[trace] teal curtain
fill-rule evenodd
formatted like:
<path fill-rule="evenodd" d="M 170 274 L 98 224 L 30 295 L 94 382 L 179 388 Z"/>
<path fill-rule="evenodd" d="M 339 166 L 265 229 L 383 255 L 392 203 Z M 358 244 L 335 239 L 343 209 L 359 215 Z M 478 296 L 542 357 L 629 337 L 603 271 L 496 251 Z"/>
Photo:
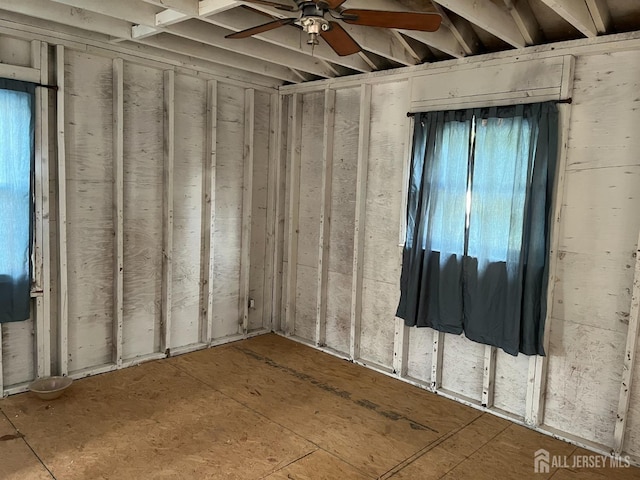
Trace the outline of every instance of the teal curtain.
<path fill-rule="evenodd" d="M 498 347 L 515 356 L 519 353 L 544 355 L 543 336 L 546 307 L 547 262 L 549 249 L 550 210 L 557 152 L 557 108 L 553 102 L 446 113 L 425 113 L 416 117 L 408 210 L 408 232 L 403 257 L 400 303 L 396 314 L 411 326 L 426 326 L 450 333 L 464 333 L 471 340 Z M 458 136 L 446 135 L 452 131 L 460 132 Z"/>
<path fill-rule="evenodd" d="M 30 316 L 30 286 L 31 272 L 30 263 L 32 236 L 32 210 L 31 185 L 34 148 L 34 85 L 14 81 L 0 79 L 0 323 L 27 320 Z"/>

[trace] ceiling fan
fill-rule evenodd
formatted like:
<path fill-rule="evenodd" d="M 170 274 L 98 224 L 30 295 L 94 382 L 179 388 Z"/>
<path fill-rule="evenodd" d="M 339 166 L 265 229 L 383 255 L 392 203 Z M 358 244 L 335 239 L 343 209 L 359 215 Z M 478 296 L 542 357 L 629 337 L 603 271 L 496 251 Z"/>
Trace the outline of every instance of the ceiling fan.
<path fill-rule="evenodd" d="M 346 0 L 296 0 L 296 7 L 266 0 L 244 0 L 248 3 L 264 5 L 288 12 L 300 12 L 298 18 L 284 18 L 225 36 L 231 39 L 239 39 L 265 32 L 287 25 L 299 25 L 309 36 L 308 44 L 314 46 L 319 44 L 318 36 L 322 37 L 339 56 L 347 56 L 361 51 L 361 47 L 356 42 L 339 23 L 325 19 L 327 13 L 334 19 L 343 21 L 349 24 L 374 27 L 413 30 L 429 32 L 436 31 L 441 23 L 441 16 L 436 13 L 408 12 L 398 12 L 356 9 L 341 9 Z"/>

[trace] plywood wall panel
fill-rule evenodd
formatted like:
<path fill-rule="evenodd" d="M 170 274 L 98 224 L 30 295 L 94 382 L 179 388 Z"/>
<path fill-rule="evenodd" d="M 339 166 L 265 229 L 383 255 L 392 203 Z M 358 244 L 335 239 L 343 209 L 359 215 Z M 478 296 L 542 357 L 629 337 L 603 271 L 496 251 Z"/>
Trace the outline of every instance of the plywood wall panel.
<path fill-rule="evenodd" d="M 529 357 L 524 355 L 512 356 L 498 349 L 496 359 L 496 365 L 494 387 L 494 407 L 513 414 L 524 419 L 525 414 Z"/>
<path fill-rule="evenodd" d="M 572 170 L 620 166 L 640 166 L 640 138 L 637 134 L 637 126 L 640 121 L 640 51 L 626 51 L 592 57 L 581 57 L 576 65 L 576 76 L 573 95 L 572 114 L 572 126 L 570 134 L 570 145 L 567 169 Z"/>
<path fill-rule="evenodd" d="M 244 129 L 244 111 L 245 89 L 228 84 L 218 83 L 216 186 L 214 249 L 214 321 L 213 336 L 217 338 L 238 334 L 241 314 L 239 310 L 241 233 L 242 225 L 242 204 Z"/>
<path fill-rule="evenodd" d="M 124 68 L 124 273 L 123 356 L 129 358 L 157 352 L 160 348 L 160 320 L 162 265 L 163 139 L 163 98 L 156 93 L 163 90 L 163 74 L 161 70 L 141 66 L 126 62 Z"/>
<path fill-rule="evenodd" d="M 350 319 L 354 237 L 355 201 L 355 185 L 357 174 L 358 141 L 360 108 L 360 90 L 356 88 L 335 91 L 336 95 L 332 184 L 328 263 L 326 337 L 327 346 L 346 353 L 349 349 Z"/>
<path fill-rule="evenodd" d="M 270 95 L 256 91 L 255 98 L 255 112 L 253 148 L 254 157 L 252 203 L 250 267 L 249 288 L 249 296 L 255 300 L 255 308 L 249 310 L 249 330 L 255 330 L 263 327 L 263 312 L 265 308 L 270 308 L 270 294 L 266 296 L 265 287 L 265 270 L 267 250 L 267 200 L 269 183 L 270 132 L 273 127 L 270 123 L 271 102 Z"/>
<path fill-rule="evenodd" d="M 324 92 L 303 95 L 302 124 L 302 155 L 300 171 L 300 194 L 299 219 L 297 297 L 295 323 L 295 334 L 308 340 L 315 340 L 316 305 L 318 280 L 317 279 L 318 251 L 320 228 L 320 214 L 322 178 L 322 170 L 324 110 Z"/>
<path fill-rule="evenodd" d="M 174 206 L 172 308 L 171 336 L 172 348 L 198 343 L 200 335 L 200 266 L 202 251 L 202 214 L 205 146 L 206 138 L 206 81 L 183 75 L 177 75 L 175 83 L 175 126 Z"/>
<path fill-rule="evenodd" d="M 612 445 L 622 370 L 622 364 L 626 335 L 619 332 L 578 324 L 568 321 L 561 322 L 553 320 L 551 331 L 551 341 L 549 349 L 549 370 L 545 411 L 545 424 L 563 431 L 607 445 Z"/>
<path fill-rule="evenodd" d="M 34 327 L 35 329 L 33 318 L 26 321 L 6 323 L 0 324 L 2 336 L 2 354 L 3 358 L 2 367 L 3 381 L 5 386 L 8 386 L 30 381 L 34 379 L 36 374 L 35 370 Z"/>
<path fill-rule="evenodd" d="M 443 360 L 442 386 L 443 388 L 477 401 L 481 401 L 482 394 L 483 380 L 484 358 L 485 346 L 471 341 L 465 338 L 464 335 L 456 335 L 446 334 L 444 343 Z"/>
<path fill-rule="evenodd" d="M 431 382 L 431 372 L 433 352 L 433 344 L 434 330 L 427 328 L 411 328 L 409 331 L 409 336 L 407 362 L 407 375 L 412 378 L 419 380 L 428 384 Z"/>
<path fill-rule="evenodd" d="M 67 94 L 65 98 L 67 155 L 67 212 L 69 295 L 69 370 L 74 371 L 111 362 L 111 352 L 113 309 L 113 196 L 112 125 L 113 120 L 112 67 L 111 59 L 79 52 L 70 51 L 66 57 L 65 74 L 67 85 Z"/>
<path fill-rule="evenodd" d="M 384 366 L 391 367 L 393 355 L 394 320 L 399 296 L 399 282 L 401 266 L 401 250 L 398 246 L 399 227 L 402 207 L 403 174 L 407 121 L 406 112 L 408 108 L 407 87 L 406 81 L 372 86 L 372 93 L 370 145 L 368 164 L 365 223 L 364 264 L 365 291 L 363 299 L 361 358 L 375 361 Z"/>

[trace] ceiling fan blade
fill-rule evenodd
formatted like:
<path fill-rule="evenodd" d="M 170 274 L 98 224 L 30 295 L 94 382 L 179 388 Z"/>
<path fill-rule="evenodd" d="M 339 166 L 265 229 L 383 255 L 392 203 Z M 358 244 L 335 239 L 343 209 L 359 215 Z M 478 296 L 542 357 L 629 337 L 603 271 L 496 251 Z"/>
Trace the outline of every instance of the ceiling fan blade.
<path fill-rule="evenodd" d="M 291 24 L 297 19 L 293 18 L 286 18 L 273 21 L 265 24 L 241 31 L 230 34 L 224 38 L 237 39 L 246 38 L 257 34 L 265 32 L 287 25 Z"/>
<path fill-rule="evenodd" d="M 346 0 L 317 0 L 316 3 L 319 7 L 324 7 L 330 9 L 336 9 L 346 2 Z"/>
<path fill-rule="evenodd" d="M 428 32 L 436 31 L 440 26 L 443 17 L 436 13 L 406 12 L 398 12 L 352 9 L 348 9 L 341 12 L 344 17 L 343 21 L 350 24 L 376 27 L 423 31 Z"/>
<path fill-rule="evenodd" d="M 333 49 L 338 55 L 343 56 L 354 54 L 361 51 L 361 47 L 353 39 L 337 22 L 330 22 L 331 28 L 330 30 L 321 32 L 322 37 Z"/>
<path fill-rule="evenodd" d="M 244 0 L 248 3 L 251 3 L 269 6 L 273 7 L 280 10 L 288 11 L 293 12 L 298 11 L 298 8 L 292 6 L 266 0 Z"/>

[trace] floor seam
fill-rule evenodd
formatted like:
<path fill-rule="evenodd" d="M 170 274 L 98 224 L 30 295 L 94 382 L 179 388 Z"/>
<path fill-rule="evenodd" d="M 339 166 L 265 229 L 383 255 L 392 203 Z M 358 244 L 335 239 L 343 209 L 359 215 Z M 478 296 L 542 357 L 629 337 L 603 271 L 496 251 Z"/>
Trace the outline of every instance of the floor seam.
<path fill-rule="evenodd" d="M 363 475 L 369 478 L 375 478 L 362 471 L 361 469 L 342 458 L 332 454 L 313 441 L 307 438 L 295 431 L 270 418 L 266 415 L 254 409 L 250 406 L 244 403 L 230 395 L 223 392 L 207 382 L 197 377 L 180 367 L 180 366 L 168 363 L 174 368 L 222 395 L 249 410 L 255 414 L 261 417 L 304 440 L 308 442 L 316 448 L 316 450 L 322 450 L 337 458 Z M 309 452 L 306 456 L 315 452 Z M 270 475 L 276 472 L 275 471 L 268 474 Z"/>
<path fill-rule="evenodd" d="M 276 473 L 279 472 L 293 464 L 313 454 L 319 450 L 316 449 L 301 456 L 293 460 L 279 468 L 267 474 L 260 477 L 260 480 L 263 480 Z"/>
<path fill-rule="evenodd" d="M 426 453 L 438 446 L 448 439 L 457 434 L 466 428 L 481 417 L 484 413 L 480 413 L 479 415 L 471 420 L 467 423 L 449 432 L 430 443 L 392 468 L 379 477 L 379 480 L 387 479 L 403 470 L 405 468 L 413 463 Z"/>
<path fill-rule="evenodd" d="M 52 472 L 36 452 L 27 440 L 26 436 L 23 435 L 21 438 L 25 444 L 31 451 L 43 467 L 49 474 L 53 480 L 57 480 L 56 476 Z M 16 431 L 21 433 L 17 427 L 11 420 L 5 412 L 1 408 L 0 412 L 9 423 L 14 429 Z"/>
<path fill-rule="evenodd" d="M 441 479 L 445 477 L 452 472 L 476 453 L 485 446 L 487 445 L 509 428 L 516 424 L 510 423 L 512 424 L 508 425 L 493 436 L 487 441 L 485 442 L 468 455 L 463 456 L 466 457 L 447 471 L 444 475 L 440 477 Z M 485 412 L 484 415 L 488 415 Z"/>
<path fill-rule="evenodd" d="M 554 472 L 549 476 L 547 480 L 552 480 L 554 476 L 560 472 L 561 468 L 556 468 Z M 578 449 L 577 445 L 568 456 L 569 457 L 570 457 L 576 453 Z"/>

